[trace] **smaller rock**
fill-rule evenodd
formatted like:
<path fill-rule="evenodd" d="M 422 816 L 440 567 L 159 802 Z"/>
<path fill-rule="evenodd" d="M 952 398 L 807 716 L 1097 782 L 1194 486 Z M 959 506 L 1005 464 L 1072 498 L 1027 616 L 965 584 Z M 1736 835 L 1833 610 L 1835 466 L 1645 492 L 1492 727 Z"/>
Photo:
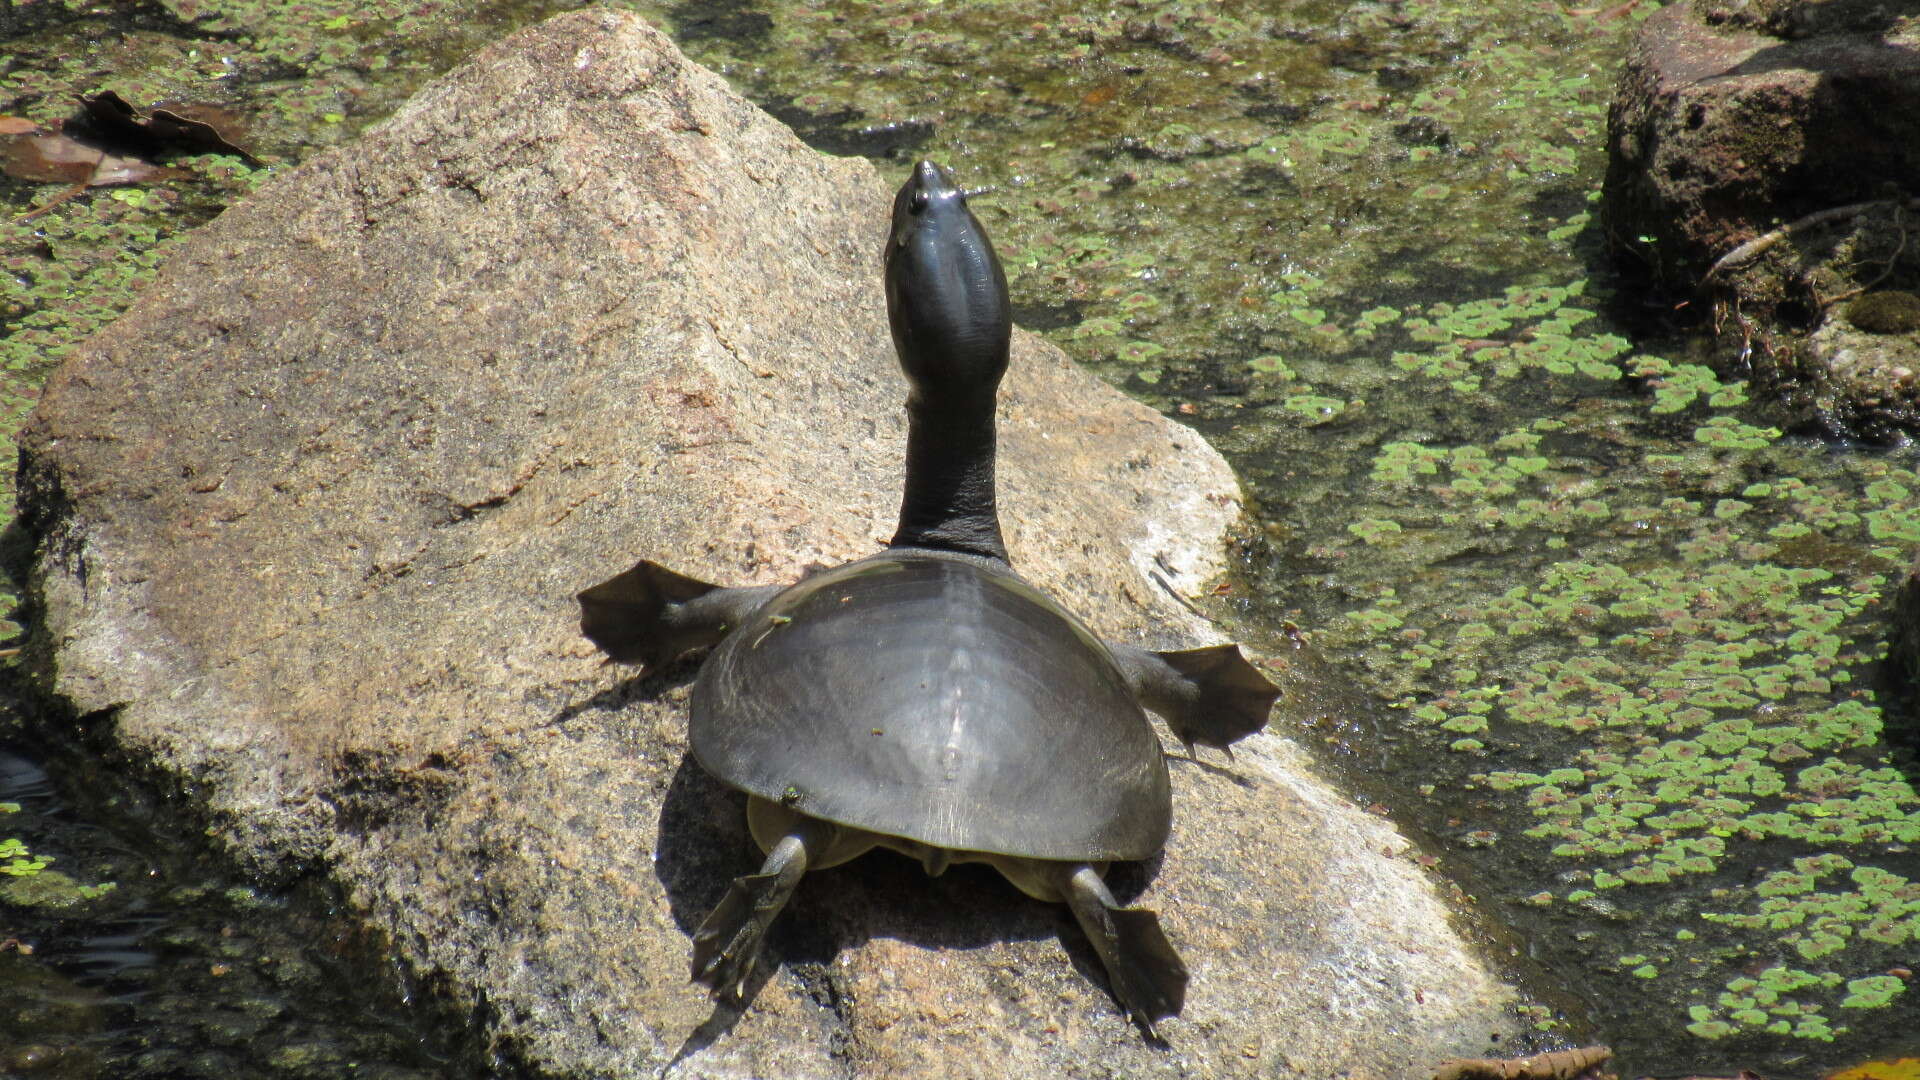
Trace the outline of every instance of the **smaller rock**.
<path fill-rule="evenodd" d="M 1891 626 L 1889 636 L 1889 658 L 1905 685 L 1911 687 L 1920 682 L 1920 560 L 1909 568 L 1894 596 L 1891 608 Z"/>
<path fill-rule="evenodd" d="M 1709 26 L 1741 29 L 1783 37 L 1791 36 L 1786 32 L 1792 20 L 1793 0 L 1694 0 L 1692 7 L 1702 22 Z"/>
<path fill-rule="evenodd" d="M 57 911 L 77 907 L 93 898 L 79 883 L 67 875 L 55 870 L 43 870 L 38 873 L 18 876 L 8 875 L 0 876 L 0 904 L 20 908 L 38 908 L 44 911 Z"/>
<path fill-rule="evenodd" d="M 1846 308 L 1845 316 L 1854 327 L 1862 331 L 1879 334 L 1901 334 L 1920 329 L 1920 297 L 1907 291 L 1883 290 L 1865 294 L 1852 301 Z"/>
<path fill-rule="evenodd" d="M 1829 301 L 1864 288 L 1911 289 L 1920 266 L 1906 241 L 1919 205 L 1911 180 L 1920 170 L 1920 6 L 1909 0 L 1688 0 L 1650 16 L 1636 33 L 1609 114 L 1609 161 L 1604 186 L 1605 229 L 1625 271 L 1672 295 L 1695 294 L 1697 311 L 1712 311 L 1718 334 L 1713 366 L 1780 396 L 1804 420 L 1857 440 L 1898 440 L 1920 429 L 1920 414 L 1905 384 L 1885 380 L 1901 358 L 1870 335 L 1909 332 L 1914 320 L 1882 305 L 1908 302 L 1865 296 L 1845 310 Z"/>
<path fill-rule="evenodd" d="M 1442 147 L 1452 144 L 1452 133 L 1448 127 L 1429 117 L 1417 115 L 1410 120 L 1395 127 L 1392 134 L 1405 145 Z"/>

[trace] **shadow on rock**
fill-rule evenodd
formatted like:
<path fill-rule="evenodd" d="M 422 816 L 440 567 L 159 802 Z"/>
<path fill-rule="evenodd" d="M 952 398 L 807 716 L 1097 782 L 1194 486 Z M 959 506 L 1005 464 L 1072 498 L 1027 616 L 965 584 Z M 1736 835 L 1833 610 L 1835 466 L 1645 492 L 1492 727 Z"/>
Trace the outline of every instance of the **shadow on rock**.
<path fill-rule="evenodd" d="M 583 700 L 576 701 L 557 711 L 548 723 L 553 726 L 562 725 L 586 714 L 596 712 L 617 714 L 628 706 L 637 703 L 661 701 L 671 691 L 691 684 L 697 674 L 701 656 L 668 664 L 650 675 L 642 676 L 637 674 Z"/>
<path fill-rule="evenodd" d="M 839 866 L 809 873 L 768 935 L 765 952 L 743 995 L 749 1005 L 774 969 L 820 965 L 831 971 L 840 952 L 883 937 L 925 948 L 970 950 L 1006 941 L 1058 939 L 1076 967 L 1091 982 L 1104 988 L 1107 976 L 1065 906 L 1030 899 L 985 864 L 958 864 L 937 878 L 929 878 L 918 863 L 890 851 L 876 850 Z M 745 824 L 746 797 L 716 780 L 686 754 L 672 777 L 661 808 L 654 867 L 668 900 L 674 925 L 689 938 L 723 896 L 731 879 L 757 871 L 762 857 Z M 1158 873 L 1162 858 L 1115 864 L 1106 875 L 1109 886 L 1122 904 L 1137 900 Z M 688 1041 L 716 1038 L 738 1019 L 737 1009 L 723 1003 Z"/>
<path fill-rule="evenodd" d="M 1166 754 L 1169 769 L 1188 768 L 1196 768 L 1209 775 L 1234 784 L 1244 790 L 1254 790 L 1259 786 L 1229 765 L 1222 765 L 1207 761 L 1194 754 Z"/>

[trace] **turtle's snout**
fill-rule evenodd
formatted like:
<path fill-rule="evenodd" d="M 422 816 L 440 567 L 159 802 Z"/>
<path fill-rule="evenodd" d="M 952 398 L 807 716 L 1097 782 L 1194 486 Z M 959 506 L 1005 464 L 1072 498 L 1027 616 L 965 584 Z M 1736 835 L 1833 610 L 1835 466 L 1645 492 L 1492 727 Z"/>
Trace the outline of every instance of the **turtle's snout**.
<path fill-rule="evenodd" d="M 894 202 L 891 240 L 886 253 L 885 281 L 890 321 L 899 359 L 917 398 L 990 399 L 1006 364 L 1011 317 L 1004 274 L 982 227 L 967 207 L 965 194 L 947 170 L 930 161 L 920 161 L 902 185 Z"/>
<path fill-rule="evenodd" d="M 916 201 L 923 207 L 934 199 L 959 196 L 963 194 L 946 170 L 930 160 L 922 160 L 915 165 L 912 178 Z"/>
<path fill-rule="evenodd" d="M 892 237 L 894 245 L 901 246 L 911 242 L 916 232 L 928 226 L 931 220 L 946 213 L 950 204 L 964 207 L 965 194 L 946 169 L 930 160 L 922 160 L 916 164 L 909 177 L 898 192 L 893 206 Z"/>

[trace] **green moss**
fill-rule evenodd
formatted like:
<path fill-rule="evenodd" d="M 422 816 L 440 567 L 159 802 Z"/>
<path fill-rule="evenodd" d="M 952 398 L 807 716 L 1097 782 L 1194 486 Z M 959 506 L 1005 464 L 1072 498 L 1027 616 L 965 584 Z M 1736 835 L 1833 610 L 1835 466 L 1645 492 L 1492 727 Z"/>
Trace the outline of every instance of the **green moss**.
<path fill-rule="evenodd" d="M 52 856 L 34 853 L 18 838 L 0 838 L 0 903 L 39 908 L 67 908 L 95 899 L 115 888 L 112 882 L 90 885 L 82 884 L 64 873 L 49 868 L 55 860 Z M 0 803 L 0 814 L 18 813 L 20 806 L 14 803 Z"/>
<path fill-rule="evenodd" d="M 1920 329 L 1920 297 L 1910 292 L 1891 290 L 1882 290 L 1864 294 L 1851 301 L 1845 309 L 1845 316 L 1855 328 L 1869 333 L 1892 334 L 1910 333 Z"/>

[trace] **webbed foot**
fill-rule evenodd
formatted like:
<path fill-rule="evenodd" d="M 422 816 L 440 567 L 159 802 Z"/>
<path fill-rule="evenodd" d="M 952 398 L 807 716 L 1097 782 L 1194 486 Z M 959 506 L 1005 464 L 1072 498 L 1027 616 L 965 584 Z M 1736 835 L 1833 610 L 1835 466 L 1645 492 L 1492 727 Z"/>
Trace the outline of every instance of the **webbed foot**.
<path fill-rule="evenodd" d="M 1083 866 L 1073 871 L 1064 891 L 1069 906 L 1107 970 L 1115 997 L 1129 1016 L 1143 1028 L 1149 1037 L 1158 1038 L 1154 1022 L 1180 1014 L 1189 977 L 1185 964 L 1166 937 L 1156 914 L 1148 909 L 1120 907 L 1093 866 Z"/>
<path fill-rule="evenodd" d="M 576 594 L 581 607 L 581 631 L 615 661 L 641 664 L 643 676 L 693 649 L 716 643 L 779 589 L 775 587 L 727 589 L 679 574 L 646 559 L 629 570 Z"/>
<path fill-rule="evenodd" d="M 759 956 L 767 927 L 785 903 L 791 890 L 780 891 L 778 875 L 758 874 L 735 878 L 724 898 L 705 919 L 694 935 L 690 980 L 707 986 L 715 999 L 740 997 L 740 987 Z"/>
<path fill-rule="evenodd" d="M 735 878 L 719 904 L 710 912 L 693 935 L 691 981 L 708 986 L 714 999 L 739 998 L 741 985 L 752 970 L 764 942 L 767 929 L 787 903 L 809 864 L 810 833 L 798 831 L 781 839 L 768 854 L 760 873 Z"/>
<path fill-rule="evenodd" d="M 1109 646 L 1140 703 L 1165 718 L 1177 737 L 1191 750 L 1197 744 L 1228 750 L 1232 743 L 1262 729 L 1281 691 L 1244 657 L 1238 645 L 1230 643 L 1187 650 L 1154 652 L 1130 646 Z"/>

